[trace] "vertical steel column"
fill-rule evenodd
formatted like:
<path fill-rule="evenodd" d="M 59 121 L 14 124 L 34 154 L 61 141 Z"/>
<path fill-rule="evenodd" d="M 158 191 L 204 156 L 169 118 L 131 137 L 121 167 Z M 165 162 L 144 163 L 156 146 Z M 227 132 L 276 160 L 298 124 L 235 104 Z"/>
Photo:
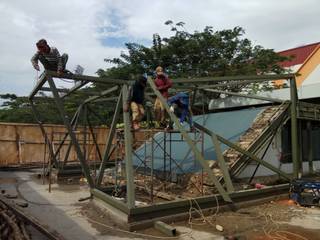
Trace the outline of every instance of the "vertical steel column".
<path fill-rule="evenodd" d="M 87 180 L 90 187 L 91 188 L 95 187 L 94 186 L 93 179 L 92 179 L 90 174 L 90 170 L 86 162 L 83 154 L 80 147 L 75 134 L 72 127 L 68 116 L 65 112 L 62 100 L 61 100 L 58 92 L 54 82 L 51 76 L 47 77 L 50 88 L 52 92 L 57 106 L 64 123 L 64 124 L 68 131 L 73 145 L 75 149 L 80 162 L 85 176 Z"/>
<path fill-rule="evenodd" d="M 112 121 L 109 131 L 108 138 L 107 136 L 105 150 L 103 155 L 103 159 L 100 165 L 99 172 L 99 174 L 96 182 L 97 186 L 100 186 L 103 178 L 106 162 L 107 162 L 112 144 L 112 141 L 114 137 L 116 129 L 116 124 L 117 124 L 120 113 L 121 105 L 122 92 L 120 92 L 117 102 L 114 115 Z"/>
<path fill-rule="evenodd" d="M 313 170 L 313 149 L 312 145 L 313 147 L 312 134 L 312 126 L 311 121 L 308 121 L 307 124 L 307 130 L 308 142 L 307 140 L 308 146 L 308 160 L 309 170 L 309 174 L 313 174 L 314 173 Z"/>
<path fill-rule="evenodd" d="M 129 112 L 127 112 L 123 111 L 124 130 L 125 140 L 125 153 L 126 173 L 126 177 L 127 183 L 126 181 L 127 191 L 127 204 L 129 209 L 134 208 L 135 206 L 135 195 L 133 171 L 132 152 L 132 136 L 130 123 L 130 119 Z M 125 83 L 122 88 L 122 91 L 123 109 L 126 103 L 127 105 L 128 91 L 128 87 Z"/>
<path fill-rule="evenodd" d="M 298 144 L 298 131 L 297 126 L 297 103 L 298 99 L 297 94 L 296 79 L 294 78 L 290 78 L 290 87 L 291 107 L 291 146 L 292 154 L 293 170 L 293 174 L 294 178 L 299 178 L 301 177 L 300 170 L 300 158 Z"/>
<path fill-rule="evenodd" d="M 90 160 L 89 159 L 89 157 L 87 155 L 87 113 L 88 115 L 87 105 L 85 104 L 83 108 L 85 109 L 83 109 L 83 113 L 84 119 L 83 117 L 84 122 L 83 131 L 84 131 L 83 140 L 83 149 L 84 161 Z"/>
<path fill-rule="evenodd" d="M 31 107 L 37 122 L 38 122 L 39 125 L 43 136 L 45 140 L 45 144 L 48 144 L 49 151 L 49 155 L 53 160 L 56 168 L 59 168 L 59 164 L 56 158 L 56 156 L 54 152 L 51 141 L 50 141 L 46 131 L 40 119 L 40 115 L 37 110 L 34 104 L 33 100 L 30 99 L 30 101 Z"/>
<path fill-rule="evenodd" d="M 150 190 L 151 194 L 151 203 L 153 204 L 154 199 L 153 188 L 154 172 L 154 136 L 152 136 L 151 139 L 152 139 L 151 146 L 151 166 L 150 170 L 151 184 Z"/>

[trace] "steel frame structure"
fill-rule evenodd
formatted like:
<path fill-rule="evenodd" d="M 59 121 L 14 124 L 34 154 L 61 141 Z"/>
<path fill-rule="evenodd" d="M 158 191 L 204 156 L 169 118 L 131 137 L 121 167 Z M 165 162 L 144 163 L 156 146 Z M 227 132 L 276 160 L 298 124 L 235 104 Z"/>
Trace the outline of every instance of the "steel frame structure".
<path fill-rule="evenodd" d="M 189 205 L 188 200 L 177 200 L 166 203 L 155 204 L 145 207 L 140 207 L 136 206 L 135 193 L 134 174 L 132 158 L 132 149 L 133 138 L 130 123 L 130 117 L 128 112 L 122 111 L 127 101 L 129 81 L 79 75 L 66 75 L 60 76 L 53 72 L 47 71 L 42 74 L 35 87 L 29 95 L 29 99 L 36 119 L 47 143 L 51 143 L 46 134 L 39 113 L 36 108 L 35 102 L 35 95 L 40 91 L 51 91 L 54 100 L 57 106 L 66 128 L 72 144 L 75 149 L 83 171 L 91 190 L 93 197 L 101 200 L 126 214 L 128 222 L 150 218 L 152 213 L 156 212 L 155 217 L 161 217 L 184 212 Z M 234 188 L 230 174 L 220 148 L 220 143 L 225 144 L 234 149 L 242 153 L 245 157 L 262 165 L 289 181 L 293 178 L 298 178 L 302 173 L 302 164 L 299 152 L 298 123 L 298 115 L 299 107 L 294 74 L 277 75 L 237 76 L 190 79 L 175 79 L 173 84 L 177 84 L 177 88 L 190 89 L 195 95 L 197 91 L 208 91 L 258 99 L 278 103 L 284 103 L 288 105 L 288 110 L 291 120 L 292 154 L 293 170 L 292 174 L 287 174 L 257 156 L 253 153 L 243 149 L 199 124 L 194 124 L 197 129 L 210 136 L 213 145 L 217 153 L 218 162 L 223 174 L 223 178 L 225 183 L 225 188 L 221 182 L 213 173 L 208 164 L 205 160 L 201 151 L 194 144 L 188 133 L 182 126 L 176 116 L 170 111 L 167 103 L 155 86 L 153 80 L 149 77 L 148 82 L 151 92 L 159 98 L 170 118 L 174 122 L 176 127 L 183 138 L 190 148 L 195 157 L 195 160 L 199 162 L 217 190 L 218 194 L 196 198 L 201 208 L 206 208 L 216 206 L 216 198 L 223 204 L 232 204 L 235 199 L 251 194 L 255 194 L 253 190 L 237 192 Z M 117 100 L 111 125 L 106 141 L 105 151 L 101 156 L 102 160 L 99 169 L 99 173 L 96 179 L 93 178 L 78 141 L 74 132 L 74 127 L 77 117 L 83 106 L 93 101 L 96 101 L 116 90 L 119 94 L 117 98 L 111 97 Z M 101 184 L 112 148 L 112 141 L 115 136 L 116 128 L 121 112 L 123 116 L 124 130 L 126 182 L 126 195 L 125 202 L 117 200 L 110 195 L 110 188 L 102 188 Z M 214 88 L 236 84 L 235 81 L 239 84 L 250 83 L 259 83 L 279 79 L 288 79 L 290 82 L 290 89 L 291 97 L 290 101 L 283 101 L 278 99 L 214 90 Z M 63 100 L 70 94 L 89 82 L 106 84 L 111 87 L 99 95 L 90 97 L 82 103 L 74 117 L 71 119 L 67 116 L 63 104 Z M 60 78 L 71 79 L 80 82 L 68 91 L 57 89 L 54 79 Z M 52 149 L 51 144 L 48 144 L 52 159 L 57 165 L 56 152 Z M 257 194 L 270 190 L 256 190 Z M 49 84 L 49 88 L 44 87 L 45 82 Z M 258 144 L 256 149 L 262 148 Z M 287 187 L 279 187 L 282 189 L 288 188 Z"/>

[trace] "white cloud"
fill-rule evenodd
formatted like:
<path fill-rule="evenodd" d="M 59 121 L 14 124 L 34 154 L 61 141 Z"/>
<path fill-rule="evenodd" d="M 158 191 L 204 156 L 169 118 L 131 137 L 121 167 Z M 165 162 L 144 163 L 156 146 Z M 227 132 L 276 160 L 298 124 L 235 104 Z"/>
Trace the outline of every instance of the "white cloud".
<path fill-rule="evenodd" d="M 2 0 L 0 4 L 0 87 L 0 93 L 12 92 L 21 95 L 26 95 L 32 90 L 35 73 L 30 64 L 30 59 L 35 50 L 35 42 L 41 38 L 46 38 L 51 45 L 57 47 L 61 52 L 67 52 L 69 56 L 68 69 L 73 70 L 75 65 L 79 64 L 86 68 L 85 74 L 93 75 L 98 68 L 104 68 L 108 65 L 102 60 L 107 57 L 115 57 L 120 55 L 121 48 L 104 46 L 101 40 L 105 37 L 125 37 L 131 42 L 147 40 L 151 40 L 153 33 L 158 33 L 162 36 L 167 36 L 171 33 L 169 27 L 164 25 L 165 21 L 170 19 L 175 22 L 184 21 L 187 31 L 203 30 L 205 26 L 212 26 L 216 30 L 241 26 L 246 30 L 246 36 L 254 42 L 268 48 L 279 50 L 286 49 L 300 45 L 320 41 L 320 33 L 318 29 L 318 11 L 320 4 L 319 0 L 284 0 L 280 1 L 272 0 L 267 1 L 247 0 L 240 1 L 234 0 L 223 1 L 215 0 L 200 1 L 184 0 L 163 0 L 159 1 L 139 0 L 63 0 L 49 1 L 31 0 L 27 1 L 15 0 Z"/>

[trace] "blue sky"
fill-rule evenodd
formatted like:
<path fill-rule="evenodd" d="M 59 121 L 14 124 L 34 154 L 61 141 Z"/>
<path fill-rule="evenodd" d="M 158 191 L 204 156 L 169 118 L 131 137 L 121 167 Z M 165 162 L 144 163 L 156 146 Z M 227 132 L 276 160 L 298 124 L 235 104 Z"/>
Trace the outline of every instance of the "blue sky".
<path fill-rule="evenodd" d="M 189 0 L 163 0 L 159 1 L 137 0 L 60 0 L 50 1 L 30 0 L 26 1 L 18 0 L 1 0 L 0 5 L 0 94 L 9 93 L 14 93 L 18 95 L 28 95 L 34 86 L 37 74 L 30 64 L 30 58 L 36 52 L 35 43 L 41 38 L 46 38 L 51 46 L 55 46 L 59 49 L 60 53 L 67 52 L 69 56 L 68 69 L 73 70 L 78 63 L 85 68 L 85 74 L 94 75 L 97 69 L 111 67 L 103 59 L 118 57 L 121 51 L 125 51 L 124 42 L 134 42 L 150 46 L 153 33 L 158 33 L 163 37 L 170 37 L 170 28 L 163 23 L 168 20 L 185 22 L 186 29 L 191 32 L 198 30 L 202 30 L 207 26 L 212 26 L 214 30 L 218 30 L 240 26 L 246 30 L 246 35 L 253 43 L 277 50 L 283 50 L 320 41 L 320 33 L 318 24 L 320 1 L 316 0 L 284 0 L 280 1 L 272 0 L 267 1 L 251 0 L 228 0 L 224 1 L 214 0 L 193 1 Z"/>

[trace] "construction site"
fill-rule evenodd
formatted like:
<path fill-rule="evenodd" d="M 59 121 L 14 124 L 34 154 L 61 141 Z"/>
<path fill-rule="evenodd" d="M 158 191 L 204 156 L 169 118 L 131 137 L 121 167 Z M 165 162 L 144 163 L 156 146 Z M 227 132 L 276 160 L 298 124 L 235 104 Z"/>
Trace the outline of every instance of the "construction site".
<path fill-rule="evenodd" d="M 259 101 L 259 104 L 243 106 L 239 108 L 209 112 L 209 107 L 202 104 L 194 106 L 193 127 L 179 121 L 155 86 L 152 77 L 147 79 L 147 93 L 150 98 L 158 97 L 174 125 L 173 129 L 156 128 L 148 121 L 146 127 L 136 130 L 131 129 L 130 114 L 122 109 L 127 101 L 129 81 L 117 80 L 76 74 L 60 76 L 55 72 L 45 71 L 28 97 L 38 124 L 0 124 L 2 135 L 1 141 L 0 214 L 0 227 L 1 239 L 299 239 L 319 239 L 320 169 L 317 146 L 319 138 L 320 105 L 315 101 L 305 101 L 298 98 L 295 74 L 242 76 L 188 79 L 173 79 L 173 92 L 186 91 L 195 96 L 208 97 L 209 92 Z M 289 96 L 285 99 L 217 90 L 225 86 L 269 82 L 280 79 L 286 82 Z M 63 106 L 69 96 L 90 82 L 104 84 L 109 88 L 82 101 L 73 117 L 67 115 Z M 49 92 L 65 125 L 50 125 L 42 121 L 43 112 L 37 110 L 37 101 L 41 101 L 41 92 Z M 90 104 L 97 101 L 115 105 L 111 126 L 92 126 L 89 116 L 95 113 Z M 67 91 L 56 87 L 60 79 L 71 79 L 77 83 Z M 79 125 L 79 119 L 85 119 L 85 124 Z"/>

